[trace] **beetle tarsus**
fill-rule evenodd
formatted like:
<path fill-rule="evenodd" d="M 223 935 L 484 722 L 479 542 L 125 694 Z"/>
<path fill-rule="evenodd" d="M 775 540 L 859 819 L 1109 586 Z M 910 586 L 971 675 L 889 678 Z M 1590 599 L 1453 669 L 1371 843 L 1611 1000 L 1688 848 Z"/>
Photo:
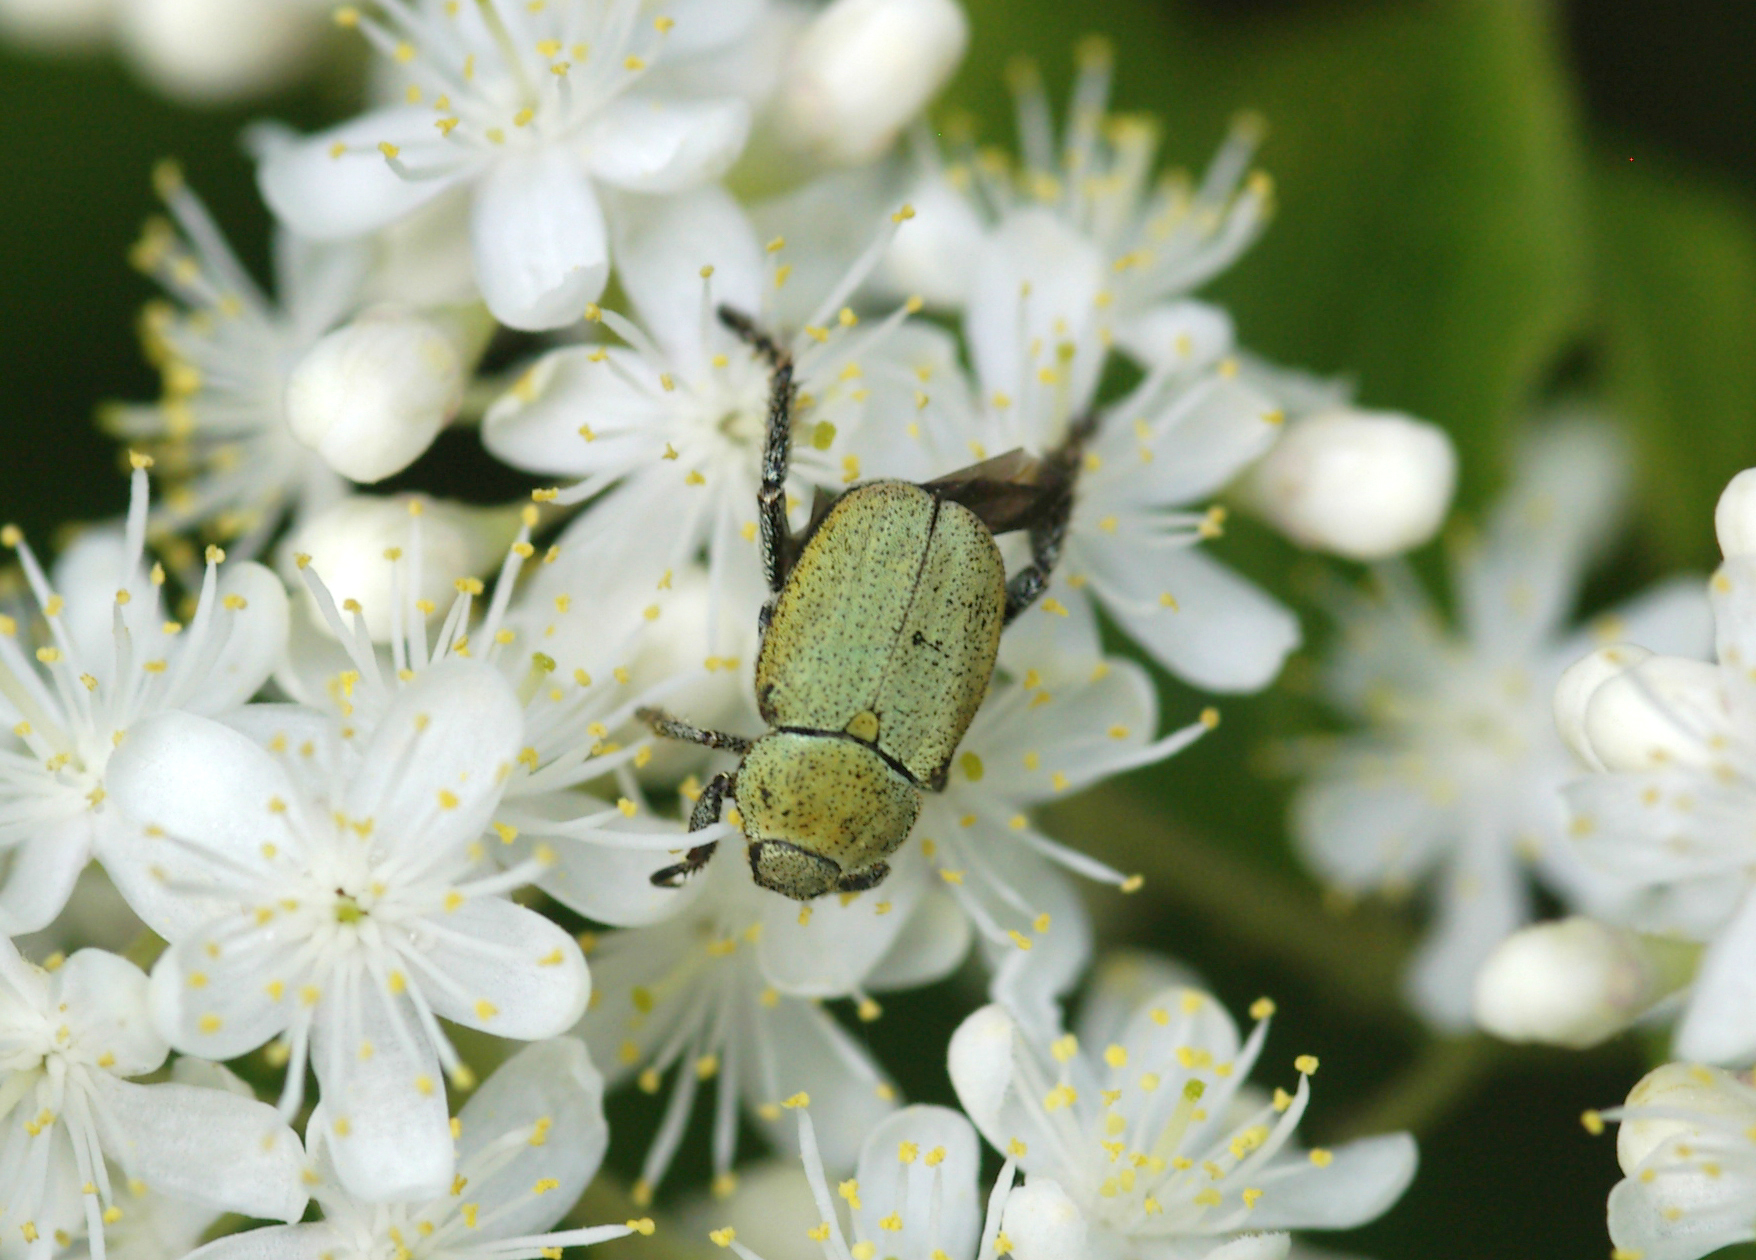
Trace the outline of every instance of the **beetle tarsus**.
<path fill-rule="evenodd" d="M 651 877 L 651 882 L 654 886 L 673 889 L 681 887 L 687 878 L 707 865 L 718 845 L 718 841 L 690 849 L 684 861 L 656 872 Z"/>
<path fill-rule="evenodd" d="M 722 772 L 711 779 L 696 802 L 690 816 L 688 831 L 692 833 L 703 830 L 719 822 L 723 800 L 728 793 L 735 790 L 736 776 L 731 772 Z M 687 878 L 707 865 L 719 845 L 717 841 L 689 848 L 683 861 L 655 872 L 649 880 L 656 887 L 677 888 Z M 663 717 L 655 711 L 644 710 L 640 712 Z"/>
<path fill-rule="evenodd" d="M 658 736 L 711 748 L 726 750 L 742 755 L 748 752 L 753 742 L 748 738 L 729 733 L 696 727 L 655 708 L 641 708 L 634 711 L 636 719 L 647 724 Z"/>

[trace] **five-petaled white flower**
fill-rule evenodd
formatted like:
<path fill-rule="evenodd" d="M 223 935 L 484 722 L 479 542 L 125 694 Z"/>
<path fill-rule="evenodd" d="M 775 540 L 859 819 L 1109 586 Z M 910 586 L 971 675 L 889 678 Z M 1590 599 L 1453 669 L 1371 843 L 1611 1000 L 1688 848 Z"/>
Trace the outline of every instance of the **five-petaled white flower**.
<path fill-rule="evenodd" d="M 214 715 L 244 703 L 265 683 L 287 640 L 287 600 L 279 580 L 256 563 L 234 563 L 221 570 L 225 552 L 209 546 L 198 601 L 187 625 L 167 618 L 160 592 L 165 571 L 144 566 L 148 503 L 147 458 L 136 456 L 127 526 L 121 533 L 93 532 L 62 556 L 53 585 L 15 526 L 0 530 L 0 542 L 15 550 L 43 623 L 30 648 L 15 618 L 0 615 L 0 709 L 11 732 L 0 749 L 0 846 L 11 858 L 0 893 L 0 928 L 12 935 L 45 927 L 62 909 L 94 848 L 122 826 L 106 795 L 106 771 L 115 751 L 135 724 L 156 713 L 179 710 Z"/>
<path fill-rule="evenodd" d="M 234 716 L 234 726 L 182 714 L 167 715 L 135 731 L 112 768 L 112 797 L 134 828 L 103 853 L 105 865 L 143 920 L 172 944 L 153 970 L 154 1015 L 171 1044 L 215 1058 L 234 1057 L 277 1036 L 289 1061 L 281 1108 L 290 1115 L 299 1104 L 307 1062 L 319 1079 L 338 1174 L 354 1193 L 381 1201 L 439 1192 L 454 1174 L 440 1065 L 457 1072 L 462 1067 L 437 1018 L 526 1041 L 555 1036 L 584 1010 L 590 980 L 576 941 L 559 927 L 504 895 L 533 876 L 546 855 L 504 872 L 485 871 L 481 841 L 522 741 L 518 700 L 496 671 L 458 660 L 435 666 L 398 693 L 368 738 L 308 710 L 262 705 Z"/>
<path fill-rule="evenodd" d="M 1235 1023 L 1211 995 L 1177 985 L 1132 1004 L 1106 999 L 1100 988 L 1077 1032 L 1048 1039 L 1028 1032 L 998 1004 L 978 1009 L 953 1035 L 948 1056 L 951 1078 L 966 1112 L 991 1144 L 1017 1162 L 1029 1180 L 1009 1201 L 1003 1223 L 1016 1255 L 1031 1260 L 1074 1254 L 1088 1244 L 1095 1254 L 1142 1260 L 1198 1260 L 1237 1255 L 1268 1259 L 1285 1255 L 1287 1229 L 1347 1229 L 1380 1216 L 1400 1195 L 1414 1174 L 1417 1150 L 1406 1133 L 1364 1139 L 1334 1150 L 1299 1151 L 1290 1144 L 1308 1102 L 1315 1058 L 1299 1056 L 1297 1089 L 1258 1103 L 1242 1091 L 1263 1046 L 1274 1005 L 1263 998 L 1251 1008 L 1258 1025 L 1241 1046 Z M 1226 1251 L 1254 1234 L 1249 1247 Z"/>
<path fill-rule="evenodd" d="M 333 240 L 361 235 L 398 221 L 453 187 L 473 189 L 470 229 L 477 284 L 495 318 L 511 327 L 536 330 L 572 324 L 602 291 L 611 266 L 607 225 L 596 185 L 649 194 L 677 193 L 720 175 L 740 153 L 749 125 L 749 106 L 739 98 L 666 96 L 640 87 L 651 67 L 680 55 L 703 55 L 733 39 L 758 15 L 760 4 L 686 0 L 661 13 L 645 0 L 555 0 L 538 6 L 493 0 L 441 5 L 407 0 L 379 0 L 363 9 L 349 5 L 338 11 L 408 78 L 406 103 L 375 110 L 312 138 L 268 144 L 258 174 L 263 195 L 279 218 L 312 239 Z"/>
<path fill-rule="evenodd" d="M 134 964 L 101 950 L 82 950 L 44 970 L 23 960 L 9 941 L 0 941 L 0 1169 L 0 1206 L 9 1254 L 20 1237 L 29 1260 L 46 1260 L 84 1233 L 93 1260 L 104 1260 L 104 1228 L 126 1219 L 129 1208 L 112 1186 L 112 1161 L 138 1193 L 156 1192 L 206 1209 L 296 1221 L 308 1199 L 300 1183 L 303 1154 L 298 1139 L 271 1107 L 230 1090 L 174 1082 L 148 1085 L 126 1079 L 157 1071 L 169 1053 L 148 1012 L 148 979 Z"/>
<path fill-rule="evenodd" d="M 1496 945 L 1531 916 L 1526 867 L 1574 907 L 1604 910 L 1626 899 L 1631 883 L 1591 869 L 1569 844 L 1562 788 L 1579 768 L 1556 732 L 1551 700 L 1561 672 L 1598 640 L 1634 637 L 1678 651 L 1705 650 L 1708 632 L 1705 602 L 1692 580 L 1662 586 L 1579 632 L 1567 624 L 1585 568 L 1613 523 L 1624 469 L 1614 436 L 1591 424 L 1563 423 L 1543 433 L 1528 451 L 1520 479 L 1491 517 L 1483 542 L 1462 549 L 1452 578 L 1460 613 L 1460 632 L 1449 631 L 1427 595 L 1406 568 L 1379 569 L 1380 601 L 1341 592 L 1337 600 L 1343 636 L 1326 689 L 1336 707 L 1366 725 L 1318 765 L 1294 801 L 1291 826 L 1304 854 L 1322 876 L 1346 891 L 1406 890 L 1416 881 L 1432 879 L 1439 912 L 1408 976 L 1409 999 L 1422 1014 L 1446 1028 L 1468 1027 L 1474 975 Z"/>
<path fill-rule="evenodd" d="M 382 1202 L 352 1193 L 337 1172 L 338 1141 L 328 1104 L 319 1104 L 311 1119 L 312 1193 L 324 1212 L 320 1221 L 258 1230 L 222 1238 L 193 1254 L 205 1260 L 255 1260 L 267 1254 L 286 1260 L 379 1260 L 390 1255 L 420 1260 L 554 1260 L 564 1247 L 584 1246 L 654 1229 L 648 1218 L 607 1226 L 553 1231 L 595 1176 L 609 1141 L 602 1110 L 602 1082 L 579 1041 L 561 1037 L 529 1046 L 505 1062 L 464 1106 L 453 1124 L 457 1172 L 450 1185 L 432 1196 Z"/>

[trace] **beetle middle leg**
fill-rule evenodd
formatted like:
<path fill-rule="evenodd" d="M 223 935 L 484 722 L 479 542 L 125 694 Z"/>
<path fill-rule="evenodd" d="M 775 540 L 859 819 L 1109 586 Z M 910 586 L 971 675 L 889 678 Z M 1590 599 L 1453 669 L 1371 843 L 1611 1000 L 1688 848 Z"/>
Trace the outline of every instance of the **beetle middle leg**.
<path fill-rule="evenodd" d="M 794 385 L 794 366 L 790 353 L 742 313 L 723 305 L 719 310 L 720 322 L 754 348 L 772 367 L 758 501 L 759 525 L 764 575 L 771 593 L 759 617 L 759 627 L 765 630 L 772 613 L 773 598 L 782 588 L 791 565 L 791 541 L 787 518 L 786 483 L 789 469 Z"/>
<path fill-rule="evenodd" d="M 691 834 L 706 829 L 719 821 L 723 802 L 728 793 L 735 791 L 736 777 L 735 772 L 722 772 L 714 776 L 704 788 L 691 813 L 688 830 Z M 657 887 L 676 888 L 687 877 L 705 867 L 718 847 L 718 841 L 690 848 L 682 862 L 662 869 L 651 876 L 651 883 Z"/>
<path fill-rule="evenodd" d="M 742 755 L 748 752 L 753 742 L 748 738 L 729 733 L 696 727 L 655 708 L 640 708 L 635 711 L 636 720 L 646 723 L 658 736 L 711 748 L 726 750 Z"/>

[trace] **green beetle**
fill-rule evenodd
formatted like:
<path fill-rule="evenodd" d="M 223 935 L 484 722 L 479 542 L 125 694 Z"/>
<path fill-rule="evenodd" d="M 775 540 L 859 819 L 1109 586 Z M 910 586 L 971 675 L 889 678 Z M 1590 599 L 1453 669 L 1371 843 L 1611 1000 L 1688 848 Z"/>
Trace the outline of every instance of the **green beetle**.
<path fill-rule="evenodd" d="M 1075 424 L 1065 445 L 1041 461 L 1015 451 L 923 485 L 891 480 L 862 484 L 818 506 L 802 538 L 790 536 L 785 504 L 794 390 L 790 355 L 740 313 L 721 307 L 720 318 L 768 360 L 773 369 L 758 508 L 763 565 L 771 593 L 758 618 L 762 638 L 754 677 L 759 710 L 770 731 L 755 739 L 696 728 L 656 710 L 639 711 L 658 735 L 740 753 L 740 766 L 709 781 L 690 815 L 690 832 L 715 824 L 728 794 L 738 807 L 755 882 L 798 901 L 874 887 L 890 872 L 885 859 L 905 842 L 921 808 L 923 791 L 942 791 L 953 756 L 990 684 L 1003 627 L 1040 596 L 1062 547 L 1089 421 Z M 1033 561 L 1008 581 L 994 534 L 1028 529 Z M 710 842 L 651 877 L 654 885 L 673 886 L 708 862 L 718 844 Z"/>

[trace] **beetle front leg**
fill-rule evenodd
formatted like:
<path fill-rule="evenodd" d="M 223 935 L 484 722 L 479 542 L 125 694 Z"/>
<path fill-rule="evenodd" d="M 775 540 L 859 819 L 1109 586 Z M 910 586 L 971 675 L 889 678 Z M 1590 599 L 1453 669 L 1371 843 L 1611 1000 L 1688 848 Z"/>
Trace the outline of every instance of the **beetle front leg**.
<path fill-rule="evenodd" d="M 722 772 L 714 776 L 703 790 L 691 813 L 688 831 L 692 833 L 706 829 L 719 821 L 724 797 L 735 790 L 736 778 L 735 772 Z M 676 888 L 687 877 L 705 867 L 718 847 L 718 841 L 690 848 L 683 861 L 654 873 L 650 882 L 657 887 Z"/>
<path fill-rule="evenodd" d="M 722 306 L 719 311 L 721 322 L 770 362 L 772 369 L 758 503 L 763 572 L 772 596 L 781 590 L 791 565 L 791 540 L 787 522 L 786 483 L 790 465 L 790 449 L 794 388 L 792 355 L 741 312 Z M 765 605 L 759 622 L 763 629 L 772 613 L 772 597 Z"/>

